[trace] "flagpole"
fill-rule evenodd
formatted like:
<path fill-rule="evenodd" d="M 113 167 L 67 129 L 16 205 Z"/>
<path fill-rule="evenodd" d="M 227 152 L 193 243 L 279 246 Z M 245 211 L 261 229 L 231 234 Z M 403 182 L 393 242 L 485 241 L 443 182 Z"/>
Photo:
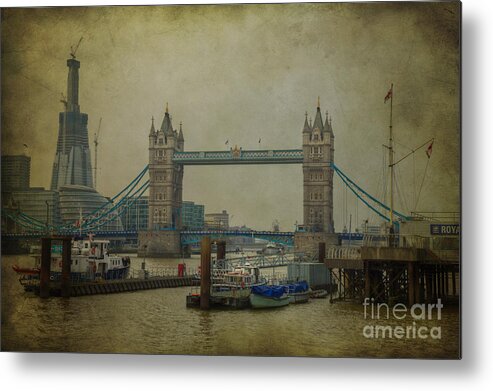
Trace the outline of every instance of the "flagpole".
<path fill-rule="evenodd" d="M 82 237 L 82 209 L 79 205 L 79 233 L 80 235 L 78 236 Z"/>
<path fill-rule="evenodd" d="M 390 106 L 390 113 L 389 136 L 389 156 L 390 178 L 390 222 L 392 230 L 393 228 L 393 210 L 394 206 L 393 193 L 394 172 L 393 155 L 393 148 L 392 119 L 393 97 L 393 83 L 391 83 Z"/>

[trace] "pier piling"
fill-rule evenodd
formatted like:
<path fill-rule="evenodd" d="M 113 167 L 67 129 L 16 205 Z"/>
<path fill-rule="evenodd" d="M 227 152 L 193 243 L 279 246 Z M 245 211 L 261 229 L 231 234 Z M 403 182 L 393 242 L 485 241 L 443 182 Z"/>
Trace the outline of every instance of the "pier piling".
<path fill-rule="evenodd" d="M 318 251 L 318 262 L 320 263 L 324 263 L 326 255 L 326 246 L 325 242 L 319 242 Z"/>
<path fill-rule="evenodd" d="M 63 245 L 62 250 L 62 263 L 61 284 L 61 297 L 70 297 L 71 287 L 71 238 L 69 237 L 62 240 Z"/>
<path fill-rule="evenodd" d="M 204 237 L 201 242 L 201 277 L 200 300 L 200 309 L 204 310 L 208 310 L 210 307 L 210 298 L 211 276 L 211 242 L 210 237 Z"/>
<path fill-rule="evenodd" d="M 51 238 L 42 238 L 41 243 L 41 259 L 40 282 L 40 287 L 39 285 L 40 292 L 39 294 L 40 298 L 48 298 L 50 294 L 50 283 L 51 261 Z"/>

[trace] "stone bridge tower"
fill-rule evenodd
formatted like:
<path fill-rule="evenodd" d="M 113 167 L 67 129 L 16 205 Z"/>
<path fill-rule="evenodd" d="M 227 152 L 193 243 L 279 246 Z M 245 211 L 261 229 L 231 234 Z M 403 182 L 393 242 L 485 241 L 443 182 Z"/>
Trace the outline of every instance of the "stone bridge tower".
<path fill-rule="evenodd" d="M 304 156 L 303 167 L 303 178 L 304 200 L 303 204 L 304 226 L 306 231 L 317 232 L 334 233 L 333 208 L 333 170 L 329 164 L 334 162 L 334 134 L 332 128 L 331 119 L 328 118 L 328 112 L 326 112 L 325 125 L 323 122 L 320 105 L 318 104 L 314 122 L 309 123 L 306 115 L 303 131 L 303 152 Z"/>
<path fill-rule="evenodd" d="M 182 224 L 183 165 L 173 163 L 173 157 L 174 151 L 184 151 L 184 140 L 181 122 L 179 132 L 173 128 L 171 117 L 166 104 L 165 114 L 159 130 L 155 129 L 153 118 L 149 136 L 149 191 L 148 230 L 139 233 L 139 254 L 151 256 L 178 257 L 183 255 L 180 242 L 180 231 Z"/>
<path fill-rule="evenodd" d="M 337 237 L 334 233 L 333 206 L 333 169 L 329 166 L 334 160 L 334 135 L 331 120 L 326 112 L 324 124 L 320 107 L 320 101 L 318 103 L 314 121 L 308 121 L 308 113 L 305 114 L 305 121 L 302 133 L 303 161 L 303 214 L 304 232 L 295 232 L 295 250 L 316 255 L 318 251 L 318 246 L 321 241 L 327 244 L 337 244 Z"/>
<path fill-rule="evenodd" d="M 172 162 L 174 151 L 183 151 L 184 145 L 184 140 L 181 122 L 179 131 L 173 129 L 171 117 L 166 106 L 166 111 L 160 128 L 156 132 L 153 119 L 149 136 L 149 177 L 150 181 L 149 192 L 149 212 L 148 227 L 150 230 L 169 229 L 181 229 L 181 214 L 183 179 L 183 166 L 175 164 Z"/>

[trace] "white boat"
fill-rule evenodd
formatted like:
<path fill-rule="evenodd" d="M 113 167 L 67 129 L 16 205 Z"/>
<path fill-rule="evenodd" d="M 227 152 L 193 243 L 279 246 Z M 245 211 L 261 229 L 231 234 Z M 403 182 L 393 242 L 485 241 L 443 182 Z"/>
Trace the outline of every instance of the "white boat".
<path fill-rule="evenodd" d="M 269 255 L 273 255 L 280 254 L 282 253 L 284 249 L 282 245 L 280 245 L 272 243 L 268 243 L 261 251 L 262 254 Z"/>
<path fill-rule="evenodd" d="M 221 297 L 244 298 L 248 298 L 250 294 L 252 286 L 262 285 L 266 283 L 266 281 L 260 278 L 259 268 L 253 267 L 247 263 L 244 265 L 236 268 L 232 271 L 222 273 L 222 278 L 215 278 L 211 288 L 211 297 Z"/>
<path fill-rule="evenodd" d="M 130 269 L 130 258 L 116 255 L 110 255 L 108 247 L 109 245 L 109 240 L 74 240 L 72 243 L 71 256 L 71 279 L 73 282 L 97 280 L 102 279 L 106 280 L 123 279 L 127 277 Z M 39 277 L 41 266 L 41 255 L 34 255 L 34 268 L 22 268 L 16 265 L 13 266 L 14 271 L 20 275 L 20 282 L 26 288 L 35 284 Z M 50 269 L 50 280 L 56 281 L 61 279 L 62 263 L 61 246 L 52 246 L 52 253 Z"/>

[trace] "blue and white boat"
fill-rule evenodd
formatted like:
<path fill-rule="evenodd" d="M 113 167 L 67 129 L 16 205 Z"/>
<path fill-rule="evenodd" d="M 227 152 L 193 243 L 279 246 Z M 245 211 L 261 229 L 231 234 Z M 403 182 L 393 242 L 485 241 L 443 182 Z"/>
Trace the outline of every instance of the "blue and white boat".
<path fill-rule="evenodd" d="M 310 287 L 306 281 L 302 281 L 294 283 L 283 285 L 287 294 L 290 299 L 290 303 L 296 304 L 309 302 L 310 294 Z"/>
<path fill-rule="evenodd" d="M 290 298 L 287 294 L 284 286 L 268 285 L 261 285 L 257 286 L 254 286 L 251 288 L 250 301 L 252 308 L 271 308 L 287 306 L 290 302 Z"/>

